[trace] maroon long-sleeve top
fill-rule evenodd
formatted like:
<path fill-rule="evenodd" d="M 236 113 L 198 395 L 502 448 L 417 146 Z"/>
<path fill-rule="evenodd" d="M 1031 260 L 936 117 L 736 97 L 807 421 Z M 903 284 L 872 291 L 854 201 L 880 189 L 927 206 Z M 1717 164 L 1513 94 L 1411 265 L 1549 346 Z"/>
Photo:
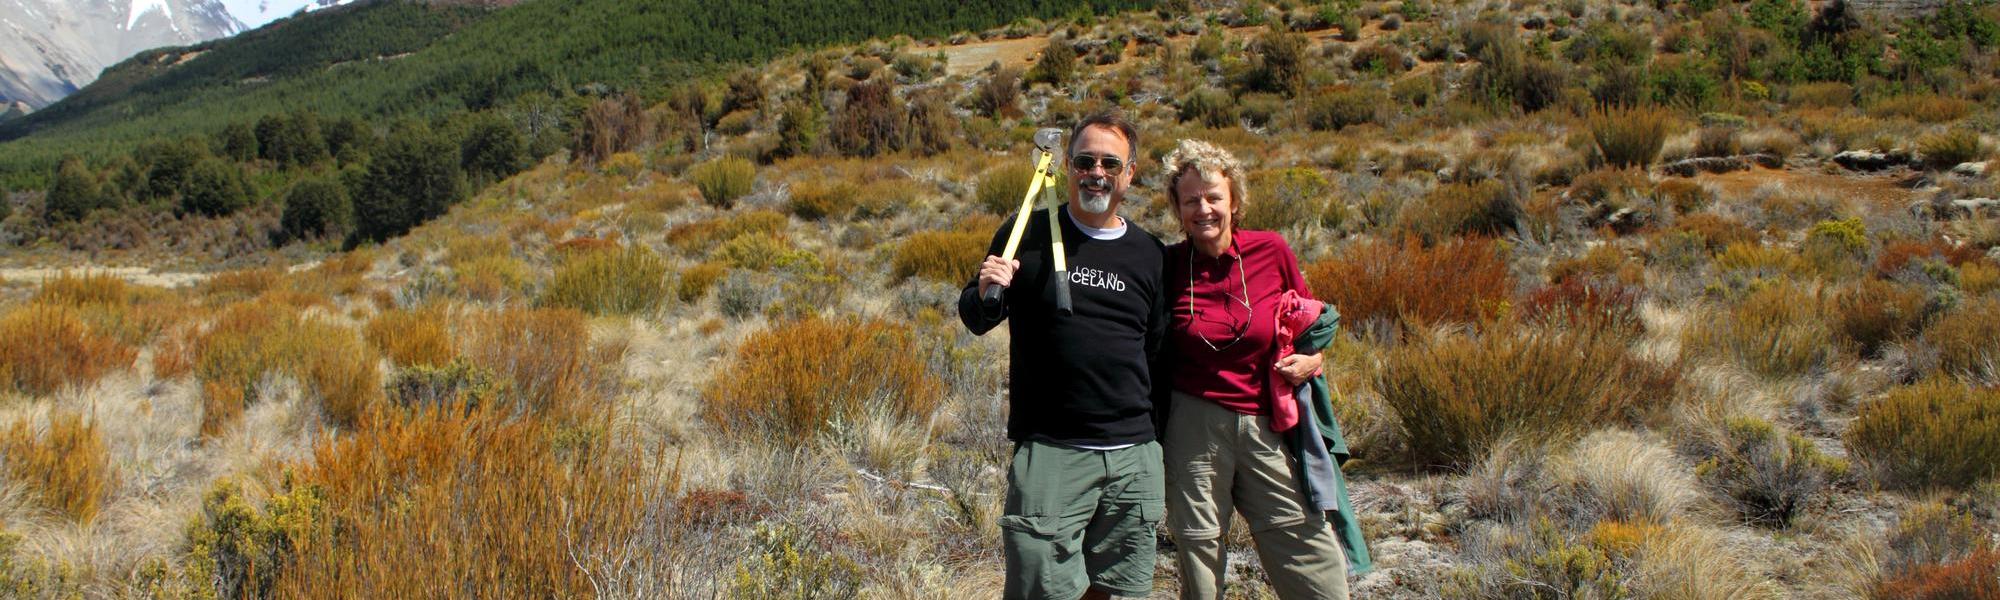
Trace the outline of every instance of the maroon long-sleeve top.
<path fill-rule="evenodd" d="M 1171 339 L 1174 345 L 1170 379 L 1174 390 L 1213 401 L 1240 414 L 1269 414 L 1265 387 L 1277 358 L 1274 351 L 1276 304 L 1285 290 L 1296 290 L 1302 297 L 1312 297 L 1293 251 L 1278 233 L 1263 231 L 1236 231 L 1231 245 L 1220 256 L 1209 258 L 1184 241 L 1168 247 L 1166 285 L 1171 302 Z M 1249 309 L 1246 314 L 1243 301 L 1247 289 Z"/>

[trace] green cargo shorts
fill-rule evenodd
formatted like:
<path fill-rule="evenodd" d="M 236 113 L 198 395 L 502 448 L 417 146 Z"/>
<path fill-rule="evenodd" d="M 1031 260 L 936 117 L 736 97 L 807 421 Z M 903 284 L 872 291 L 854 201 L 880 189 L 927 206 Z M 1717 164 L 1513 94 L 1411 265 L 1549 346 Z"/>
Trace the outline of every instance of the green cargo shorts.
<path fill-rule="evenodd" d="M 1005 598 L 1072 600 L 1091 587 L 1124 596 L 1144 596 L 1151 593 L 1156 554 L 1156 528 L 1164 512 L 1164 472 L 1160 445 L 1154 441 L 1118 450 L 1087 450 L 1031 441 L 1017 444 L 1012 458 L 1004 515 L 1000 520 L 1006 564 Z"/>

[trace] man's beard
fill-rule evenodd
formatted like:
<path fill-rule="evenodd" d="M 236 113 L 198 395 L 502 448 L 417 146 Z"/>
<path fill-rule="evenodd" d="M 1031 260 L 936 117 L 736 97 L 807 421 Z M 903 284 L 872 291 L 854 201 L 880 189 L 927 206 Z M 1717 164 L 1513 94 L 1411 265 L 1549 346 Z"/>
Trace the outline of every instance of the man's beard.
<path fill-rule="evenodd" d="M 1090 213 L 1104 213 L 1110 210 L 1113 193 L 1109 190 L 1110 184 L 1108 178 L 1086 178 L 1079 181 L 1078 196 L 1078 204 L 1081 209 Z M 1106 189 L 1101 192 L 1094 192 L 1086 188 L 1092 185 Z"/>

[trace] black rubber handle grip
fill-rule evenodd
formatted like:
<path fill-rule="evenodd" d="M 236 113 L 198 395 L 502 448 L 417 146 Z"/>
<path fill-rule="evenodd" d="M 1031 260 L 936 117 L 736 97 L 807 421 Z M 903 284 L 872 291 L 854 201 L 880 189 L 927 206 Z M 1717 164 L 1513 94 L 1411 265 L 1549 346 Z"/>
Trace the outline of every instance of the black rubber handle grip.
<path fill-rule="evenodd" d="M 1062 316 L 1073 316 L 1073 308 L 1069 286 L 1069 277 L 1067 271 L 1056 271 L 1056 312 Z"/>
<path fill-rule="evenodd" d="M 997 284 L 989 284 L 986 288 L 982 296 L 982 305 L 985 310 L 990 313 L 998 312 L 1002 307 L 1004 287 Z"/>

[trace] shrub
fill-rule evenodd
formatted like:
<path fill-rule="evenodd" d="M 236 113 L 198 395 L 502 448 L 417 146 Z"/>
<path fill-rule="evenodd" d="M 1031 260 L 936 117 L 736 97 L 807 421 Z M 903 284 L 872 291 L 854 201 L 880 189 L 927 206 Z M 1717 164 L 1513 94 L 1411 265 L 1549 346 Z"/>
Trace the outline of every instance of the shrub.
<path fill-rule="evenodd" d="M 1685 335 L 1685 352 L 1704 351 L 1716 354 L 1758 374 L 1773 377 L 1799 376 L 1827 371 L 1836 355 L 1832 329 L 1820 313 L 1822 303 L 1814 292 L 1787 283 L 1769 283 L 1757 288 L 1708 327 L 1690 328 Z"/>
<path fill-rule="evenodd" d="M 1379 90 L 1369 89 L 1343 89 L 1315 94 L 1307 98 L 1304 108 L 1304 119 L 1307 125 L 1315 130 L 1336 131 L 1354 125 L 1372 122 L 1377 118 L 1377 111 L 1386 106 L 1388 100 L 1385 94 Z"/>
<path fill-rule="evenodd" d="M 488 182 L 500 180 L 526 169 L 530 166 L 534 158 L 530 150 L 527 137 L 505 117 L 495 112 L 484 112 L 475 114 L 460 145 L 462 166 L 465 172 L 476 180 Z"/>
<path fill-rule="evenodd" d="M 1232 127 L 1238 124 L 1236 101 L 1225 91 L 1210 87 L 1205 87 L 1192 91 L 1178 103 L 1178 120 L 1183 123 L 1193 121 L 1207 128 L 1221 128 Z"/>
<path fill-rule="evenodd" d="M 577 410 L 602 398 L 621 372 L 624 345 L 615 343 L 592 344 L 584 314 L 568 308 L 517 309 L 489 311 L 470 319 L 468 335 L 464 335 L 461 355 L 467 363 L 493 374 L 500 386 L 497 396 L 513 415 L 536 414 L 557 417 L 577 414 Z"/>
<path fill-rule="evenodd" d="M 1820 221 L 1811 227 L 1800 249 L 1804 258 L 1822 273 L 1831 277 L 1841 277 L 1861 271 L 1861 262 L 1871 245 L 1865 227 L 1859 217 L 1845 219 Z"/>
<path fill-rule="evenodd" d="M 200 430 L 205 437 L 216 437 L 240 415 L 248 402 L 256 397 L 255 388 L 270 372 L 296 378 L 308 392 L 317 396 L 326 414 L 334 423 L 350 427 L 381 395 L 376 359 L 356 331 L 316 318 L 303 316 L 291 308 L 269 302 L 255 301 L 235 304 L 224 309 L 206 329 L 195 333 L 187 345 L 192 358 L 193 370 L 202 387 L 204 408 Z"/>
<path fill-rule="evenodd" d="M 1028 85 L 1039 83 L 1045 83 L 1058 87 L 1064 86 L 1074 78 L 1078 70 L 1078 55 L 1068 41 L 1058 37 L 1051 37 L 1040 53 L 1039 58 L 1026 75 L 1024 83 Z"/>
<path fill-rule="evenodd" d="M 642 460 L 612 460 L 610 437 L 593 428 L 565 427 L 531 419 L 510 421 L 503 411 L 421 411 L 410 416 L 388 415 L 377 425 L 321 443 L 279 494 L 260 511 L 240 502 L 215 502 L 191 525 L 189 578 L 205 583 L 248 580 L 251 586 L 220 591 L 248 597 L 424 597 L 446 588 L 471 596 L 581 597 L 591 593 L 590 573 L 637 535 L 649 502 L 663 502 L 660 485 L 641 479 Z M 203 568 L 235 563 L 236 569 Z"/>
<path fill-rule="evenodd" d="M 573 154 L 587 162 L 593 164 L 603 161 L 618 153 L 632 151 L 650 142 L 657 128 L 640 99 L 635 95 L 627 93 L 600 98 L 583 110 L 582 123 L 577 128 L 572 144 Z"/>
<path fill-rule="evenodd" d="M 2000 554 L 1990 549 L 1979 549 L 1964 558 L 1943 563 L 1916 566 L 1907 572 L 1882 581 L 1872 597 L 1879 599 L 1942 600 L 1968 598 L 1989 598 L 2000 597 Z"/>
<path fill-rule="evenodd" d="M 136 351 L 115 339 L 97 332 L 87 325 L 80 310 L 69 306 L 31 303 L 14 309 L 0 317 L 0 385 L 29 394 L 47 394 L 66 387 L 78 387 L 90 384 L 112 371 L 130 366 L 136 355 Z"/>
<path fill-rule="evenodd" d="M 779 157 L 797 157 L 815 154 L 821 151 L 827 128 L 827 115 L 819 103 L 810 101 L 794 101 L 786 103 L 780 113 L 777 128 L 778 144 L 773 154 Z"/>
<path fill-rule="evenodd" d="M 1638 108 L 1600 112 L 1591 121 L 1590 127 L 1595 148 L 1606 164 L 1618 168 L 1645 168 L 1657 157 L 1667 136 L 1671 117 L 1664 111 L 1654 108 Z"/>
<path fill-rule="evenodd" d="M 1868 115 L 1879 118 L 1904 118 L 1923 123 L 1946 123 L 1959 120 L 1974 110 L 1979 105 L 1967 99 L 1926 94 L 1920 95 L 1901 95 L 1882 99 L 1869 107 Z M 1841 104 L 1846 107 L 1852 104 Z"/>
<path fill-rule="evenodd" d="M 718 309 L 726 317 L 739 320 L 761 313 L 776 298 L 778 291 L 771 281 L 769 275 L 731 269 L 723 278 L 716 291 Z"/>
<path fill-rule="evenodd" d="M 676 226 L 667 232 L 666 240 L 669 245 L 684 252 L 710 253 L 719 244 L 746 235 L 782 236 L 789 222 L 785 214 L 772 210 L 760 209 L 731 214 L 709 220 L 697 221 Z"/>
<path fill-rule="evenodd" d="M 899 282 L 914 277 L 954 285 L 961 285 L 971 280 L 989 248 L 990 234 L 964 231 L 927 231 L 915 233 L 896 246 L 890 268 L 892 280 Z"/>
<path fill-rule="evenodd" d="M 687 176 L 695 185 L 705 201 L 712 206 L 725 209 L 732 208 L 737 200 L 751 192 L 755 179 L 755 167 L 746 159 L 735 157 L 726 157 L 703 163 L 689 169 Z"/>
<path fill-rule="evenodd" d="M 1943 380 L 1934 380 L 1892 390 L 1879 400 L 1861 406 L 1845 437 L 1848 449 L 1858 462 L 1870 469 L 1885 486 L 1914 490 L 1944 487 L 1963 489 L 1993 477 L 2000 466 L 2000 389 L 1981 389 Z"/>
<path fill-rule="evenodd" d="M 904 104 L 894 93 L 894 82 L 887 78 L 879 78 L 849 88 L 847 101 L 833 117 L 829 141 L 845 156 L 872 157 L 904 149 L 908 140 L 907 122 L 908 116 Z"/>
<path fill-rule="evenodd" d="M 421 127 L 408 127 L 393 135 L 381 154 L 371 159 L 352 198 L 356 220 L 356 234 L 365 239 L 380 241 L 403 234 L 415 226 L 445 213 L 448 208 L 469 196 L 455 143 L 443 136 Z"/>
<path fill-rule="evenodd" d="M 961 120 L 953 113 L 946 90 L 935 89 L 912 93 L 908 103 L 908 113 L 906 130 L 907 146 L 914 156 L 932 156 L 948 152 L 961 138 Z"/>
<path fill-rule="evenodd" d="M 450 313 L 445 307 L 434 305 L 412 310 L 388 309 L 370 319 L 363 330 L 366 340 L 394 364 L 400 367 L 441 367 L 456 360 L 457 354 L 447 322 Z"/>
<path fill-rule="evenodd" d="M 915 333 L 901 325 L 877 321 L 808 319 L 781 323 L 748 336 L 703 390 L 703 415 L 708 422 L 733 435 L 765 435 L 792 444 L 806 442 L 835 423 L 855 424 L 868 411 L 881 411 L 906 420 L 927 419 L 939 403 L 940 384 L 921 358 L 924 354 Z"/>
<path fill-rule="evenodd" d="M 780 269 L 799 268 L 808 271 L 818 271 L 822 266 L 819 257 L 808 250 L 796 248 L 781 237 L 751 234 L 739 236 L 720 245 L 712 254 L 713 259 L 731 266 L 752 271 L 765 272 Z"/>
<path fill-rule="evenodd" d="M 1397 228 L 1405 234 L 1417 236 L 1430 243 L 1438 243 L 1460 235 L 1501 235 L 1513 231 L 1522 211 L 1505 184 L 1495 179 L 1487 179 L 1474 183 L 1452 183 L 1439 185 L 1417 202 L 1405 204 L 1398 215 Z"/>
<path fill-rule="evenodd" d="M 462 411 L 475 409 L 492 403 L 497 397 L 498 388 L 490 372 L 462 361 L 455 360 L 442 364 L 417 364 L 395 371 L 385 387 L 388 399 L 396 406 L 408 409 Z"/>
<path fill-rule="evenodd" d="M 593 314 L 618 314 L 625 315 L 653 311 L 666 300 L 670 292 L 666 261 L 647 247 L 633 245 L 624 248 L 577 252 L 565 257 L 537 301 L 540 306 L 572 308 Z"/>
<path fill-rule="evenodd" d="M 991 214 L 1002 215 L 1010 215 L 1016 212 L 1030 185 L 1035 172 L 1033 165 L 1015 161 L 1011 161 L 988 170 L 979 177 L 975 192 L 976 204 Z"/>
<path fill-rule="evenodd" d="M 1940 318 L 1925 331 L 1924 336 L 1938 350 L 1941 370 L 1972 380 L 1990 383 L 2000 382 L 2000 345 L 1996 345 L 1995 340 L 2000 340 L 2000 299 L 1984 298 L 1969 301 Z"/>
<path fill-rule="evenodd" d="M 1537 441 L 1586 428 L 1631 421 L 1653 408 L 1646 403 L 1658 390 L 1649 388 L 1659 376 L 1655 369 L 1629 356 L 1621 337 L 1583 328 L 1527 326 L 1472 335 L 1446 333 L 1411 342 L 1389 353 L 1375 385 L 1394 414 L 1418 464 L 1444 466 L 1463 465 L 1483 454 L 1490 445 L 1510 436 Z"/>
<path fill-rule="evenodd" d="M 1955 128 L 1947 131 L 1925 136 L 1919 139 L 1917 143 L 1919 155 L 1925 166 L 1936 171 L 1948 170 L 1961 163 L 1976 161 L 1984 158 L 1986 152 L 1976 131 L 1962 128 Z"/>
<path fill-rule="evenodd" d="M 1334 304 L 1349 322 L 1366 322 L 1378 318 L 1418 325 L 1446 322 L 1477 323 L 1496 313 L 1514 289 L 1505 258 L 1493 242 L 1474 240 L 1459 240 L 1427 249 L 1413 239 L 1400 244 L 1382 241 L 1367 241 L 1348 247 L 1340 256 L 1308 265 L 1304 272 L 1315 297 Z"/>
<path fill-rule="evenodd" d="M 1728 157 L 1742 154 L 1742 147 L 1737 128 L 1726 126 L 1711 126 L 1702 128 L 1697 132 L 1694 156 L 1699 157 Z"/>
<path fill-rule="evenodd" d="M 352 203 L 347 196 L 346 189 L 334 180 L 323 178 L 308 178 L 295 183 L 286 194 L 280 221 L 282 229 L 288 237 L 295 239 L 313 239 L 342 235 L 352 228 L 354 219 Z"/>
<path fill-rule="evenodd" d="M 15 422 L 0 438 L 0 458 L 11 481 L 28 483 L 36 488 L 42 505 L 80 523 L 88 523 L 95 517 L 102 502 L 115 486 L 116 473 L 111 463 L 109 453 L 94 423 L 86 423 L 81 415 L 59 414 L 50 416 L 46 430 L 38 435 L 25 420 Z"/>
<path fill-rule="evenodd" d="M 1243 207 L 1241 228 L 1277 231 L 1317 230 L 1324 224 L 1332 202 L 1333 186 L 1318 170 L 1305 167 L 1294 167 L 1283 169 L 1257 171 L 1246 176 L 1249 180 Z"/>
<path fill-rule="evenodd" d="M 63 159 L 59 164 L 49 188 L 44 196 L 45 218 L 52 223 L 70 222 L 80 220 L 92 210 L 112 206 L 112 200 L 102 191 L 98 176 L 87 167 L 81 158 L 71 156 Z"/>
<path fill-rule="evenodd" d="M 1718 488 L 1748 522 L 1762 526 L 1785 527 L 1833 480 L 1846 475 L 1847 462 L 1823 454 L 1808 440 L 1795 434 L 1778 430 L 1768 422 L 1748 417 L 1732 419 L 1726 423 L 1725 439 L 1715 455 L 1697 466 L 1696 471 L 1700 477 Z"/>
<path fill-rule="evenodd" d="M 1914 337 L 1922 327 L 1927 313 L 1927 297 L 1923 292 L 1891 282 L 1869 278 L 1845 286 L 1831 294 L 1830 305 L 1834 330 L 1844 342 L 1858 350 L 1863 357 L 1878 357 L 1887 344 Z"/>
<path fill-rule="evenodd" d="M 790 190 L 790 211 L 803 220 L 843 219 L 854 211 L 858 203 L 859 187 L 844 181 L 825 182 L 818 180 L 809 180 L 793 184 Z"/>
<path fill-rule="evenodd" d="M 1709 252 L 1718 252 L 1736 244 L 1756 245 L 1761 236 L 1756 230 L 1739 221 L 1713 213 L 1703 212 L 1688 215 L 1680 219 L 1674 224 L 1673 231 L 1691 235 L 1699 239 Z"/>
<path fill-rule="evenodd" d="M 1304 36 L 1284 31 L 1272 30 L 1260 37 L 1254 45 L 1255 57 L 1254 89 L 1278 93 L 1295 97 L 1305 92 L 1307 62 L 1306 57 L 1310 45 Z"/>
<path fill-rule="evenodd" d="M 1883 577 L 1877 581 L 1872 597 L 1883 600 L 1910 598 L 1922 599 L 1991 598 L 2000 594 L 2000 557 L 1974 518 L 1957 508 L 1939 502 L 1926 502 L 1907 509 L 1879 547 L 1889 556 L 1878 558 Z"/>
<path fill-rule="evenodd" d="M 1406 70 L 1405 63 L 1406 57 L 1400 50 L 1393 46 L 1377 43 L 1367 45 L 1354 53 L 1350 60 L 1351 67 L 1356 71 L 1379 74 L 1396 74 Z"/>
<path fill-rule="evenodd" d="M 730 585 L 730 598 L 858 598 L 866 583 L 863 568 L 853 560 L 814 541 L 820 537 L 792 525 L 760 523 L 755 528 L 756 551 L 736 566 L 735 576 Z"/>
<path fill-rule="evenodd" d="M 205 216 L 226 216 L 246 206 L 250 201 L 241 168 L 225 159 L 215 158 L 206 158 L 195 164 L 189 175 L 188 181 L 180 196 L 179 211 L 184 214 L 195 214 Z"/>
<path fill-rule="evenodd" d="M 971 99 L 972 108 L 981 115 L 994 119 L 1014 118 L 1019 116 L 1020 112 L 1019 106 L 1020 90 L 1023 74 L 1017 67 L 1007 67 L 998 70 L 985 80 L 978 84 Z"/>
<path fill-rule="evenodd" d="M 729 270 L 728 265 L 715 262 L 703 262 L 683 270 L 680 274 L 675 294 L 683 303 L 694 303 L 701 300 Z"/>

